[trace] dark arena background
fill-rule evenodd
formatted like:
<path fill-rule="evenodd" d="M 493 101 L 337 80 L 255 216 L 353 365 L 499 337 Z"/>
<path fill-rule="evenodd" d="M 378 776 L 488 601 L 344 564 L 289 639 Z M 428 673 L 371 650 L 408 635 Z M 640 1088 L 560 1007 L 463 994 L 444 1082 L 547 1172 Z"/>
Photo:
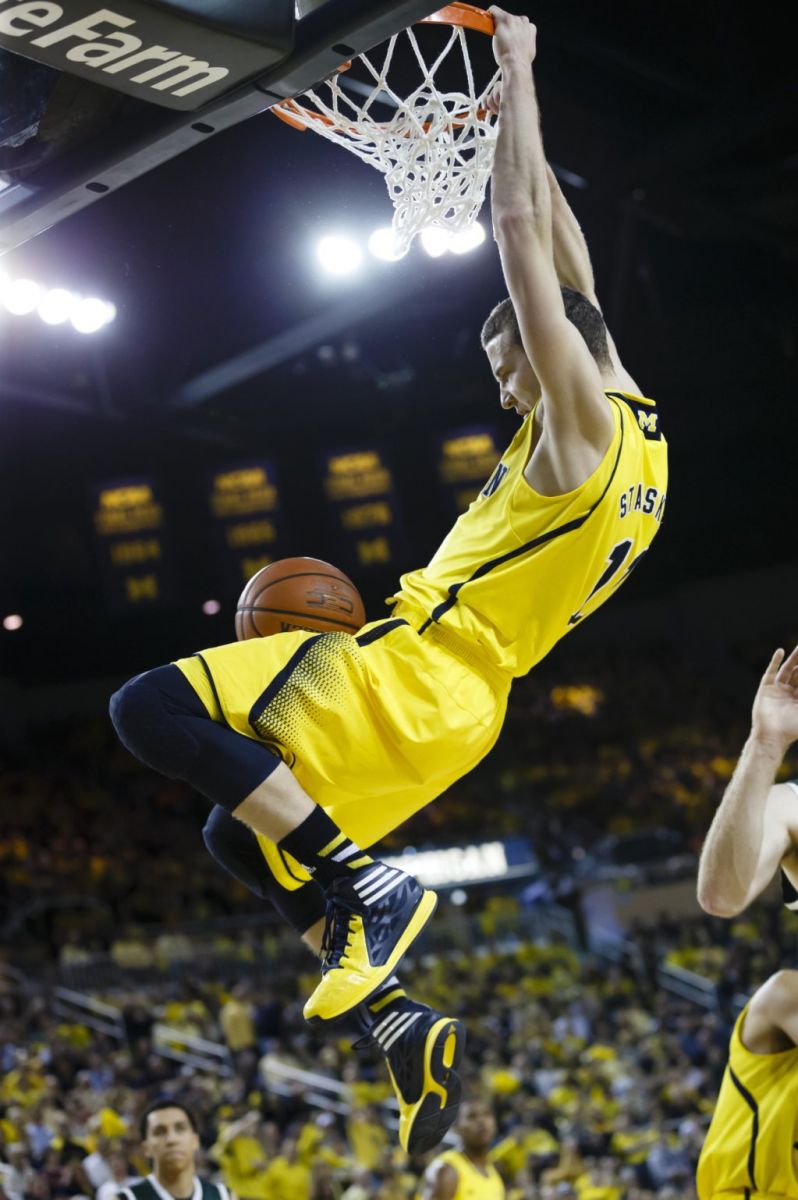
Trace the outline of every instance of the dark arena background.
<path fill-rule="evenodd" d="M 299 4 L 293 74 L 284 13 L 263 0 L 276 24 L 232 90 L 186 112 L 19 55 L 7 2 L 0 5 L 0 790 L 0 1198 L 109 1197 L 149 1171 L 137 1118 L 154 1097 L 170 1096 L 199 1114 L 199 1175 L 226 1185 L 242 1200 L 410 1200 L 438 1151 L 410 1159 L 398 1149 L 396 1104 L 378 1053 L 352 1050 L 348 1026 L 324 1038 L 301 1020 L 317 967 L 273 910 L 221 871 L 203 848 L 204 798 L 143 768 L 119 744 L 107 716 L 109 695 L 134 674 L 232 639 L 236 599 L 250 575 L 274 559 L 307 554 L 333 563 L 355 579 L 373 621 L 404 571 L 423 564 L 488 477 L 518 422 L 502 408 L 478 335 L 490 308 L 506 294 L 487 201 L 479 219 L 487 237 L 468 253 L 429 255 L 418 240 L 399 262 L 376 258 L 366 243 L 392 216 L 382 176 L 324 139 L 288 128 L 263 108 L 314 83 L 313 55 L 362 48 L 434 10 L 433 2 Z M 798 172 L 795 61 L 782 19 L 750 4 L 604 4 L 514 4 L 538 25 L 536 76 L 547 156 L 588 240 L 604 314 L 627 367 L 658 405 L 671 456 L 667 514 L 655 545 L 623 590 L 514 687 L 505 731 L 486 762 L 378 847 L 440 893 L 439 911 L 403 970 L 409 990 L 468 1025 L 464 1094 L 488 1102 L 497 1122 L 490 1158 L 514 1200 L 688 1200 L 726 1062 L 731 1025 L 749 996 L 777 969 L 795 967 L 796 919 L 772 889 L 734 921 L 706 915 L 696 901 L 697 855 L 748 734 L 754 690 L 774 648 L 798 642 L 796 283 Z M 475 38 L 473 64 L 485 81 L 493 71 L 490 38 Z M 138 3 L 164 14 L 203 6 Z M 369 20 L 380 36 L 357 46 Z M 778 777 L 798 776 L 795 753 Z"/>

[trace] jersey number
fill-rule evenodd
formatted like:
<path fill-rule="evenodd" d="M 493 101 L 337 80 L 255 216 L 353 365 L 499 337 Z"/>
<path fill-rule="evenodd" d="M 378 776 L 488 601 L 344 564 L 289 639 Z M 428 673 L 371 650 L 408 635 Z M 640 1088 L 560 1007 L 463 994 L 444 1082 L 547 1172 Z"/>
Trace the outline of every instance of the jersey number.
<path fill-rule="evenodd" d="M 633 539 L 625 539 L 615 545 L 608 556 L 607 565 L 580 609 L 570 617 L 568 624 L 574 627 L 583 617 L 583 610 L 598 592 L 615 579 L 615 587 L 619 586 L 625 580 L 647 552 L 647 547 L 633 558 L 622 575 L 616 577 L 628 558 L 633 546 Z"/>

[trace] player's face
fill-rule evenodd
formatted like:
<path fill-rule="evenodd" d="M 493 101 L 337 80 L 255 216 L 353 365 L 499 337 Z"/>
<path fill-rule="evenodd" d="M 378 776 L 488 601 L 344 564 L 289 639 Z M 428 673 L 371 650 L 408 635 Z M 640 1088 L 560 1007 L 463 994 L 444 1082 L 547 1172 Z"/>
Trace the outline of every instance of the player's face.
<path fill-rule="evenodd" d="M 500 386 L 500 403 L 504 409 L 513 409 L 522 417 L 531 411 L 541 397 L 541 387 L 536 375 L 522 347 L 513 341 L 510 333 L 505 331 L 490 340 L 485 348 L 493 374 Z"/>
<path fill-rule="evenodd" d="M 465 1148 L 480 1151 L 486 1150 L 491 1144 L 496 1134 L 496 1123 L 492 1112 L 488 1105 L 480 1101 L 471 1101 L 464 1104 L 461 1110 L 457 1125 L 457 1129 L 461 1137 Z"/>
<path fill-rule="evenodd" d="M 184 1170 L 194 1162 L 195 1155 L 199 1148 L 199 1139 L 194 1131 L 186 1114 L 179 1108 L 163 1108 L 149 1115 L 147 1125 L 147 1135 L 144 1142 L 144 1149 L 147 1156 L 153 1160 L 156 1170 L 174 1173 Z"/>

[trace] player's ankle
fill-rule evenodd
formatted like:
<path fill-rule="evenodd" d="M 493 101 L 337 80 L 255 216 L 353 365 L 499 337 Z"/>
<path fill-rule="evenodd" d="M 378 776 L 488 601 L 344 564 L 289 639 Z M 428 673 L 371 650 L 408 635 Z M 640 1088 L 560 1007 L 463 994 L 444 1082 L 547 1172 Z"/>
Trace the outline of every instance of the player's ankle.
<path fill-rule="evenodd" d="M 408 880 L 406 873 L 378 860 L 371 860 L 368 864 L 364 865 L 348 875 L 344 883 L 346 890 L 359 905 L 366 909 L 380 904 L 388 898 Z M 334 889 L 341 885 L 341 881 L 336 881 L 330 891 L 334 899 Z"/>
<path fill-rule="evenodd" d="M 319 805 L 297 828 L 280 840 L 279 847 L 289 853 L 305 867 L 323 888 L 328 889 L 339 879 L 360 878 L 365 869 L 374 865 L 374 860 L 344 834 Z"/>
<path fill-rule="evenodd" d="M 396 1007 L 408 1001 L 408 996 L 397 976 L 393 974 L 380 985 L 358 1008 L 358 1016 L 364 1027 L 370 1030 L 373 1025 Z"/>

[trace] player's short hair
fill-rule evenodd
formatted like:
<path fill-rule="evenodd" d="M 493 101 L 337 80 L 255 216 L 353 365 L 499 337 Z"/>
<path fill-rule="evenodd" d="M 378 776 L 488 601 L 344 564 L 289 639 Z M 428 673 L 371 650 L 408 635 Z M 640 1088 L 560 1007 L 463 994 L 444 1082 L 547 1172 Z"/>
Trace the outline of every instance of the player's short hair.
<path fill-rule="evenodd" d="M 607 337 L 606 325 L 600 312 L 583 294 L 569 287 L 560 286 L 566 317 L 578 330 L 599 368 L 606 368 L 611 365 Z M 484 324 L 481 333 L 481 344 L 483 348 L 495 337 L 505 332 L 509 333 L 513 343 L 523 348 L 519 324 L 511 299 L 507 297 L 494 307 Z"/>
<path fill-rule="evenodd" d="M 197 1119 L 193 1111 L 181 1101 L 167 1097 L 161 1097 L 151 1102 L 143 1111 L 140 1117 L 139 1124 L 140 1135 L 142 1140 L 146 1139 L 149 1116 L 158 1111 L 173 1108 L 180 1110 L 185 1114 L 193 1131 L 198 1133 L 198 1124 Z"/>

